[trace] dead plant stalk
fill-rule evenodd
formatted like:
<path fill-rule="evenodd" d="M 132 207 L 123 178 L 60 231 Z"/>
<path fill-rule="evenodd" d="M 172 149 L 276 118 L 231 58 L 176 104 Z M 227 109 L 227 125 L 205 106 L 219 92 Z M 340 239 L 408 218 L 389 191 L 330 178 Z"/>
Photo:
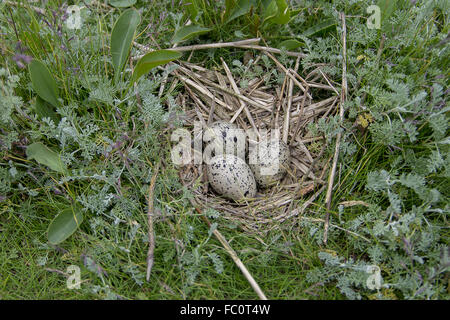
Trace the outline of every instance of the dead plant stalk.
<path fill-rule="evenodd" d="M 325 217 L 324 228 L 323 242 L 326 246 L 327 242 L 329 225 L 329 219 L 331 204 L 334 179 L 336 174 L 336 170 L 342 134 L 339 132 L 336 138 L 336 144 L 332 166 L 329 176 L 328 183 L 328 187 L 325 200 L 326 204 L 326 213 Z M 340 13 L 342 25 L 343 58 L 342 81 L 342 86 L 340 96 L 340 103 L 339 101 L 340 110 L 339 114 L 340 118 L 340 124 L 342 125 L 343 121 L 344 111 L 344 104 L 346 100 L 347 96 L 347 88 L 346 65 L 346 54 L 347 56 L 346 47 L 346 24 L 345 17 L 344 13 Z"/>
<path fill-rule="evenodd" d="M 267 298 L 255 280 L 246 267 L 237 255 L 233 248 L 229 244 L 223 235 L 216 229 L 214 229 L 213 233 L 220 242 L 224 248 L 231 257 L 235 263 L 240 269 L 258 296 L 262 300 L 267 300 Z M 202 218 L 206 223 L 210 228 L 211 226 L 210 222 L 203 214 Z M 202 214 L 202 212 L 193 202 L 192 204 L 198 213 Z"/>

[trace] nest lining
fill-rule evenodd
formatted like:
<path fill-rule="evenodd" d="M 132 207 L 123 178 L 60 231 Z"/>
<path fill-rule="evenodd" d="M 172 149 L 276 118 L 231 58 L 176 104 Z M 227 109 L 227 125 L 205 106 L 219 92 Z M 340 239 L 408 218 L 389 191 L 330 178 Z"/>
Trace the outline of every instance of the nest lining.
<path fill-rule="evenodd" d="M 239 74 L 233 74 L 222 58 L 222 69 L 210 70 L 199 65 L 182 62 L 174 72 L 176 81 L 182 81 L 183 91 L 177 96 L 178 104 L 184 106 L 186 128 L 192 128 L 195 121 L 201 121 L 204 128 L 216 121 L 225 121 L 234 123 L 241 129 L 267 130 L 279 129 L 282 140 L 290 146 L 291 158 L 285 177 L 275 185 L 266 189 L 258 188 L 256 198 L 238 202 L 226 199 L 218 195 L 208 187 L 206 176 L 206 165 L 191 164 L 181 167 L 179 173 L 181 181 L 194 194 L 194 202 L 204 209 L 211 208 L 221 212 L 223 218 L 240 221 L 246 229 L 258 229 L 262 225 L 275 225 L 301 213 L 325 188 L 324 178 L 330 159 L 323 159 L 323 153 L 325 146 L 323 137 L 311 135 L 306 129 L 308 124 L 333 113 L 339 99 L 331 82 L 318 66 L 303 79 L 297 72 L 300 58 L 297 58 L 294 70 L 284 66 L 267 51 L 266 54 L 275 62 L 278 73 L 285 74 L 282 85 L 272 85 L 267 77 L 273 75 L 270 69 L 260 76 L 249 80 L 241 78 Z M 249 70 L 258 66 L 265 69 L 264 65 L 257 63 L 261 61 L 260 56 L 255 61 L 251 60 L 245 67 Z M 294 201 L 303 197 L 307 198 L 298 208 L 293 207 Z M 247 80 L 247 87 L 240 87 L 241 80 Z M 313 99 L 319 95 L 322 99 Z"/>

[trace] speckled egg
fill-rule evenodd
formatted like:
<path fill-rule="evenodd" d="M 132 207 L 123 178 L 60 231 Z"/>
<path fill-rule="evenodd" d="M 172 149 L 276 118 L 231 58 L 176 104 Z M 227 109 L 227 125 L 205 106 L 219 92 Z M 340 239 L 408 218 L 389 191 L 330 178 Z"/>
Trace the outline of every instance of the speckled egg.
<path fill-rule="evenodd" d="M 205 152 L 212 157 L 223 154 L 232 154 L 240 158 L 245 160 L 246 142 L 246 135 L 243 129 L 239 129 L 236 125 L 223 121 L 217 121 L 207 128 L 205 128 L 203 135 L 203 140 L 205 143 Z"/>
<path fill-rule="evenodd" d="M 274 184 L 283 178 L 287 171 L 290 160 L 290 154 L 289 147 L 281 140 L 277 139 L 273 139 L 269 141 L 262 141 L 250 150 L 249 155 L 249 165 L 259 186 L 263 188 Z"/>
<path fill-rule="evenodd" d="M 257 189 L 256 186 L 256 181 L 250 168 L 243 159 L 230 154 L 225 154 L 213 157 L 207 167 L 207 174 L 210 185 L 216 192 L 224 197 L 234 200 L 240 200 L 244 198 L 251 198 L 255 197 Z"/>

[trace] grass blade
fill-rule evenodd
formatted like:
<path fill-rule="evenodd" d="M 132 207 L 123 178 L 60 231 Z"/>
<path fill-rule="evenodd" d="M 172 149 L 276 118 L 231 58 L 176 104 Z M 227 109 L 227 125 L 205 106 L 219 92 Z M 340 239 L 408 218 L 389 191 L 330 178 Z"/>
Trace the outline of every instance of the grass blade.
<path fill-rule="evenodd" d="M 379 0 L 377 3 L 380 9 L 381 13 L 381 27 L 383 31 L 387 33 L 391 33 L 392 25 L 389 21 L 389 19 L 396 10 L 397 8 L 398 1 L 390 0 Z"/>
<path fill-rule="evenodd" d="M 315 25 L 308 29 L 303 33 L 304 36 L 309 37 L 313 35 L 324 31 L 336 25 L 336 23 L 335 19 L 328 19 L 324 21 Z"/>
<path fill-rule="evenodd" d="M 380 8 L 381 12 L 381 22 L 383 22 L 389 19 L 390 16 L 392 15 L 396 8 L 396 2 L 398 1 L 392 0 L 379 0 L 377 4 Z"/>

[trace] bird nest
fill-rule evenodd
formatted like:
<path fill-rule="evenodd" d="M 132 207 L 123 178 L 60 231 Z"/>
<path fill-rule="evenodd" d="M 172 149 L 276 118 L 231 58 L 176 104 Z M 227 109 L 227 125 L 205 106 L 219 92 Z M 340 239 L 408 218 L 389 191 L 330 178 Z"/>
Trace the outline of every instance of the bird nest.
<path fill-rule="evenodd" d="M 245 62 L 234 62 L 231 69 L 222 59 L 222 65 L 214 70 L 207 69 L 197 64 L 182 62 L 175 71 L 175 79 L 183 84 L 183 88 L 177 99 L 178 104 L 183 106 L 185 114 L 185 127 L 194 136 L 194 122 L 199 122 L 204 126 L 208 126 L 216 121 L 224 121 L 232 123 L 243 130 L 279 130 L 280 137 L 289 147 L 291 155 L 287 173 L 276 185 L 265 189 L 259 188 L 255 198 L 237 202 L 222 197 L 214 192 L 208 184 L 205 165 L 192 162 L 180 167 L 179 174 L 181 181 L 193 194 L 195 205 L 206 210 L 216 209 L 223 218 L 241 222 L 245 229 L 261 230 L 262 225 L 276 226 L 280 223 L 301 214 L 306 207 L 311 204 L 325 187 L 324 178 L 330 160 L 324 158 L 325 142 L 323 136 L 311 133 L 308 129 L 308 124 L 315 122 L 335 111 L 335 107 L 339 99 L 334 84 L 321 69 L 323 65 L 316 66 L 302 76 L 297 72 L 300 58 L 283 57 L 284 65 L 271 54 L 266 51 L 256 58 Z"/>

